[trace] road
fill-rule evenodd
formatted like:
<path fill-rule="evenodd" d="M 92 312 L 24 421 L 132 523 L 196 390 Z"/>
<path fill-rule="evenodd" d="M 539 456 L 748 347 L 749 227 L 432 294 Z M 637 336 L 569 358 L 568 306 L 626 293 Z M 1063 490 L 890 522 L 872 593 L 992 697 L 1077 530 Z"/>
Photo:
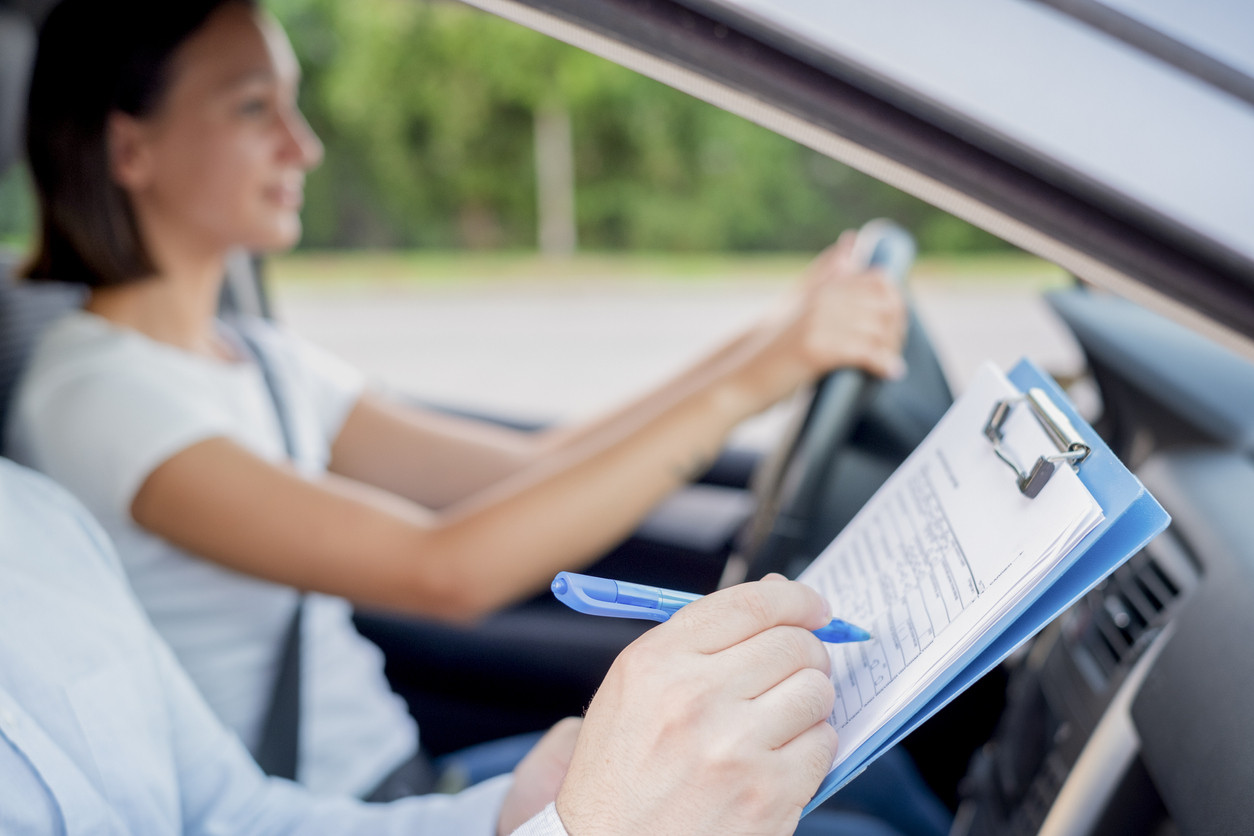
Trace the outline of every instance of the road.
<path fill-rule="evenodd" d="M 393 284 L 337 286 L 287 282 L 276 289 L 278 315 L 303 335 L 354 363 L 382 385 L 444 402 L 540 419 L 588 415 L 642 389 L 748 322 L 779 298 L 780 282 L 741 280 L 728 282 L 614 281 L 539 283 Z M 1006 367 L 1025 354 L 1053 373 L 1074 377 L 1084 366 L 1077 346 L 1034 289 L 998 281 L 951 282 L 934 280 L 916 283 L 911 292 L 954 391 L 959 392 L 984 358 Z"/>

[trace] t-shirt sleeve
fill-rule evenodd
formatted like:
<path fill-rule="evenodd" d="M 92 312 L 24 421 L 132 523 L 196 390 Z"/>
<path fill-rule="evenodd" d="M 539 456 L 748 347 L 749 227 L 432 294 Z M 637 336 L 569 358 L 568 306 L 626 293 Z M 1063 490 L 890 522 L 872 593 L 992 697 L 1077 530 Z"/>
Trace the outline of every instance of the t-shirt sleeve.
<path fill-rule="evenodd" d="M 229 435 L 233 422 L 223 406 L 215 402 L 194 379 L 177 375 L 145 375 L 134 369 L 99 369 L 48 386 L 27 405 L 38 419 L 26 422 L 26 442 L 33 465 L 67 487 L 97 515 L 129 517 L 134 497 L 153 470 L 176 454 L 205 439 Z"/>

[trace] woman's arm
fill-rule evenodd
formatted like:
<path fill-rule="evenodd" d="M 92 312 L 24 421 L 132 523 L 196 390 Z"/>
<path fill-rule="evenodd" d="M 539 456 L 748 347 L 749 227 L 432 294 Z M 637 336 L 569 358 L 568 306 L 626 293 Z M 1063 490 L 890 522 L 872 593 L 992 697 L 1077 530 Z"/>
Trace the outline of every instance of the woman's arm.
<path fill-rule="evenodd" d="M 508 476 L 437 511 L 360 480 L 346 464 L 362 443 L 356 435 L 369 421 L 345 429 L 332 452 L 336 472 L 313 480 L 259 459 L 226 439 L 209 439 L 177 453 L 150 473 L 131 506 L 138 524 L 183 547 L 238 570 L 302 588 L 339 594 L 359 602 L 455 618 L 478 616 L 542 588 L 556 571 L 584 566 L 627 534 L 658 501 L 707 467 L 733 426 L 831 367 L 855 364 L 882 374 L 895 369 L 905 320 L 897 293 L 877 274 L 848 275 L 844 249 L 823 254 L 797 303 L 702 364 L 702 371 L 583 432 L 574 432 Z M 403 457 L 398 453 L 394 478 L 403 478 Z M 456 468 L 452 459 L 439 466 Z"/>
<path fill-rule="evenodd" d="M 659 387 L 605 415 L 578 424 L 526 431 L 398 403 L 369 392 L 361 397 L 347 417 L 335 441 L 330 471 L 387 490 L 430 508 L 444 508 L 569 447 L 627 431 L 685 395 L 711 383 L 721 365 L 750 338 L 748 333 L 739 335 Z"/>

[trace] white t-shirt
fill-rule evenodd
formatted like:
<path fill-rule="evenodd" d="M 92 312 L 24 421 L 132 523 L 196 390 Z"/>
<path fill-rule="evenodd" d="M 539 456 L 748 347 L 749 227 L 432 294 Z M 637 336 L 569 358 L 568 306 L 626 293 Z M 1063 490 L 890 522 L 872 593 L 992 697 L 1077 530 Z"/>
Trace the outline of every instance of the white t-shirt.
<path fill-rule="evenodd" d="M 211 437 L 227 437 L 268 461 L 285 461 L 287 453 L 273 403 L 260 369 L 254 362 L 225 362 L 192 354 L 115 325 L 92 313 L 77 311 L 54 323 L 41 338 L 15 394 L 8 436 L 9 455 L 63 483 L 99 519 L 116 544 L 132 587 L 156 626 L 217 714 L 253 750 L 259 743 L 286 632 L 299 597 L 294 589 L 239 573 L 186 552 L 139 527 L 129 514 L 133 498 L 151 471 L 178 452 Z M 301 755 L 297 778 L 317 793 L 364 795 L 417 750 L 417 729 L 402 700 L 391 691 L 382 670 L 382 653 L 353 629 L 350 604 L 333 596 L 309 595 L 303 620 Z M 262 345 L 283 395 L 292 429 L 298 469 L 313 476 L 326 470 L 332 443 L 363 388 L 362 376 L 336 359 L 272 326 L 248 329 Z"/>

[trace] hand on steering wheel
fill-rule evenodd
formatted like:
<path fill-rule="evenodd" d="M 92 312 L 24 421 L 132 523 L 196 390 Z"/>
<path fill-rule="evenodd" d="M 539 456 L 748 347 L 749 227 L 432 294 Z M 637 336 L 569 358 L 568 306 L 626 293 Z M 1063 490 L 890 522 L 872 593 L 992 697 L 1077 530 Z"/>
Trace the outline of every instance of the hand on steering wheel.
<path fill-rule="evenodd" d="M 745 530 L 738 554 L 730 559 L 720 586 L 756 579 L 770 572 L 789 573 L 809 524 L 817 512 L 821 490 L 838 451 L 846 444 L 858 418 L 874 395 L 875 381 L 868 371 L 883 377 L 900 377 L 906 371 L 898 353 L 872 349 L 849 367 L 828 373 L 815 384 L 807 406 L 798 415 L 773 455 L 754 477 L 759 506 Z M 863 226 L 851 241 L 846 235 L 816 260 L 804 291 L 812 296 L 823 293 L 831 272 L 849 272 L 851 260 L 858 268 L 878 268 L 900 285 L 913 262 L 916 247 L 908 232 L 888 220 L 874 220 Z M 874 347 L 878 341 L 869 338 L 863 345 Z M 868 327 L 884 328 L 884 323 L 868 323 Z"/>

